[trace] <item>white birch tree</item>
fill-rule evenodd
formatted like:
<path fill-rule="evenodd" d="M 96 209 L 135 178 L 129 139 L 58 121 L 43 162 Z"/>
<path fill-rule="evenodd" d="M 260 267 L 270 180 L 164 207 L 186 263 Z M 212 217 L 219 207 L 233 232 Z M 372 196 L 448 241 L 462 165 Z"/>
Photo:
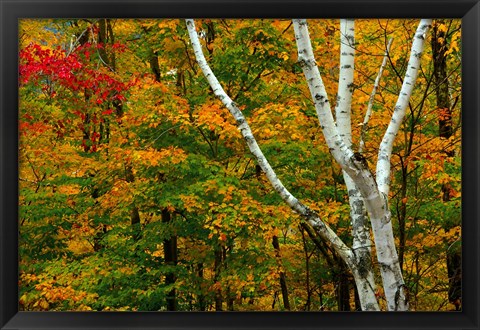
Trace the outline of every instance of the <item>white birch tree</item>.
<path fill-rule="evenodd" d="M 340 20 L 341 39 L 340 70 L 337 100 L 335 109 L 336 121 L 334 119 L 327 94 L 313 52 L 307 26 L 307 20 L 294 18 L 293 22 L 298 52 L 298 61 L 305 75 L 323 134 L 333 157 L 342 169 L 348 191 L 351 210 L 353 244 L 350 249 L 320 217 L 320 216 L 290 193 L 277 176 L 258 145 L 246 120 L 236 104 L 225 92 L 206 61 L 193 20 L 187 19 L 186 24 L 196 59 L 204 75 L 208 81 L 216 97 L 220 99 L 235 119 L 238 127 L 248 146 L 273 187 L 285 202 L 309 224 L 320 238 L 331 245 L 351 270 L 358 290 L 362 310 L 380 310 L 375 294 L 375 286 L 371 259 L 370 236 L 367 224 L 366 210 L 371 223 L 377 255 L 376 260 L 379 265 L 388 311 L 408 311 L 408 300 L 395 246 L 388 200 L 390 181 L 390 159 L 394 141 L 404 116 L 417 77 L 426 34 L 431 23 L 429 19 L 421 20 L 413 40 L 407 72 L 389 125 L 379 148 L 378 161 L 376 169 L 376 179 L 369 169 L 362 155 L 352 150 L 351 126 L 351 106 L 353 86 L 354 60 L 354 20 Z"/>
<path fill-rule="evenodd" d="M 378 310 L 378 305 L 375 296 L 375 286 L 371 254 L 371 246 L 370 233 L 368 229 L 364 203 L 360 193 L 351 177 L 343 169 L 342 173 L 348 193 L 350 208 L 350 216 L 353 240 L 352 249 L 357 267 L 362 273 L 354 276 L 362 305 L 362 309 L 369 309 Z M 341 19 L 340 22 L 340 60 L 338 88 L 335 111 L 336 123 L 339 134 L 348 148 L 352 147 L 351 116 L 351 105 L 354 82 L 354 59 L 355 49 L 354 20 L 348 19 Z M 362 277 L 361 281 L 357 280 Z"/>

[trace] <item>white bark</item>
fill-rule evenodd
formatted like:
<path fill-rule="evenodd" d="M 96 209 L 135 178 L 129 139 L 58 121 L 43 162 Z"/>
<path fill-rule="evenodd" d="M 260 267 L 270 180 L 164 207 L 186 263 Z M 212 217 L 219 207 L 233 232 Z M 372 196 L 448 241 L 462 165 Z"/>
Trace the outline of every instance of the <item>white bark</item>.
<path fill-rule="evenodd" d="M 206 61 L 198 37 L 193 19 L 186 19 L 186 24 L 196 59 L 204 75 L 208 81 L 216 97 L 220 99 L 235 119 L 238 127 L 250 150 L 256 159 L 272 186 L 286 203 L 296 212 L 305 218 L 313 227 L 322 238 L 333 246 L 335 250 L 348 265 L 352 265 L 353 253 L 333 231 L 329 226 L 320 219 L 319 215 L 302 203 L 290 193 L 278 178 L 258 145 L 248 124 L 243 114 L 238 107 L 225 92 Z"/>
<path fill-rule="evenodd" d="M 432 23 L 432 19 L 422 19 L 416 31 L 411 50 L 407 69 L 399 96 L 398 97 L 390 123 L 380 145 L 376 173 L 377 183 L 380 191 L 388 197 L 390 187 L 390 162 L 393 145 L 396 136 L 402 123 L 416 80 L 420 65 L 420 61 L 424 46 L 427 32 Z"/>
<path fill-rule="evenodd" d="M 333 118 L 328 99 L 327 93 L 314 58 L 307 27 L 306 20 L 293 19 L 293 22 L 298 50 L 298 60 L 304 72 L 315 107 L 320 125 L 327 144 L 334 158 L 354 181 L 361 191 L 366 201 L 376 201 L 380 206 L 384 201 L 379 193 L 373 176 L 366 165 L 364 160 L 355 155 L 351 149 L 345 142 L 340 135 Z M 373 209 L 372 214 L 377 215 Z"/>
<path fill-rule="evenodd" d="M 408 302 L 405 295 L 405 287 L 396 251 L 387 197 L 379 189 L 376 182 L 365 161 L 360 154 L 355 154 L 345 143 L 341 137 L 333 120 L 326 92 L 317 66 L 314 58 L 307 26 L 306 19 L 293 19 L 298 52 L 298 60 L 303 70 L 312 96 L 323 133 L 332 154 L 336 160 L 353 180 L 363 196 L 370 219 L 374 235 L 378 261 L 380 268 L 384 290 L 389 310 L 408 311 Z M 412 56 L 420 57 L 419 46 L 415 45 L 416 52 L 412 49 Z M 420 37 L 416 35 L 414 43 L 418 44 Z M 424 19 L 421 21 L 419 29 L 425 25 Z M 408 97 L 409 93 L 403 93 L 402 97 Z M 422 28 L 425 34 L 426 29 Z"/>
<path fill-rule="evenodd" d="M 359 299 L 363 310 L 379 310 L 378 304 L 375 294 L 375 285 L 371 255 L 371 241 L 363 199 L 354 182 L 347 173 L 343 170 L 343 175 L 349 198 L 351 224 L 353 240 L 353 244 L 352 249 L 355 256 L 356 269 L 352 270 L 354 275 L 359 295 Z M 336 115 L 336 125 L 339 134 L 348 148 L 352 147 L 351 118 L 351 105 L 354 82 L 355 30 L 355 21 L 351 19 L 340 19 L 340 33 L 341 35 L 339 79 L 338 90 L 335 109 Z"/>
<path fill-rule="evenodd" d="M 339 133 L 343 139 L 345 144 L 350 148 L 352 142 L 351 129 L 351 103 L 354 84 L 353 85 L 354 73 L 354 57 L 355 51 L 354 46 L 355 42 L 354 31 L 354 20 L 350 19 L 340 19 L 340 34 L 341 34 L 339 79 L 338 90 L 335 112 L 336 110 L 336 122 Z"/>
<path fill-rule="evenodd" d="M 365 135 L 368 129 L 368 123 L 370 119 L 372 112 L 373 104 L 377 88 L 378 88 L 381 76 L 382 76 L 384 68 L 387 62 L 388 56 L 393 39 L 391 37 L 388 42 L 386 50 L 379 71 L 375 80 L 374 84 L 369 100 L 366 113 L 362 125 L 358 153 L 362 153 L 365 143 Z"/>
<path fill-rule="evenodd" d="M 347 146 L 337 131 L 327 94 L 317 66 L 315 61 L 305 20 L 294 19 L 293 21 L 298 50 L 298 61 L 304 72 L 315 107 L 318 118 L 327 143 L 334 158 L 342 167 L 348 167 L 349 158 L 353 157 L 353 152 Z"/>
<path fill-rule="evenodd" d="M 366 249 L 363 245 L 370 243 L 369 232 L 366 230 L 355 230 L 355 227 L 366 228 L 365 217 L 362 219 L 359 213 L 360 205 L 363 207 L 363 201 L 358 190 L 351 191 L 349 187 L 349 194 L 352 222 L 354 243 L 352 247 L 355 252 L 357 244 L 359 245 L 359 255 L 362 256 L 361 252 Z M 393 38 L 388 41 L 387 49 L 373 86 L 364 120 L 362 124 L 358 152 L 362 153 L 364 146 L 365 134 L 368 128 L 368 124 L 372 111 L 374 98 L 385 66 L 387 61 L 388 55 Z M 366 260 L 366 255 L 362 257 Z M 347 179 L 345 179 L 345 180 L 347 184 Z"/>

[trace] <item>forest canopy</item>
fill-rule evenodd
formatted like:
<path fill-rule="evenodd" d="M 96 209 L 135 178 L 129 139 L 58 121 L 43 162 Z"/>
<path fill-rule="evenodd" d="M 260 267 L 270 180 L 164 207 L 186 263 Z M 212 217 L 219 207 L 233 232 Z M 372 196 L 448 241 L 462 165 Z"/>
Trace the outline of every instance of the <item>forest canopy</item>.
<path fill-rule="evenodd" d="M 461 310 L 461 20 L 442 19 L 425 20 L 409 19 L 310 20 L 266 19 L 199 19 L 188 21 L 177 19 L 22 19 L 19 24 L 19 307 L 26 311 L 330 311 L 379 310 L 442 311 Z M 382 262 L 381 229 L 369 200 L 368 189 L 377 192 L 392 235 L 394 268 Z M 353 155 L 342 163 L 331 144 L 330 130 L 337 133 L 342 148 Z M 384 145 L 390 135 L 394 135 L 385 171 L 382 166 Z M 331 106 L 334 125 L 329 128 L 324 111 L 324 104 Z M 321 76 L 323 91 L 316 95 L 313 82 Z M 388 287 L 388 271 L 393 272 L 396 288 Z M 371 188 L 361 188 L 369 179 L 379 181 Z M 310 47 L 314 60 L 300 58 Z M 409 97 L 401 101 L 408 84 L 412 85 Z M 295 209 L 292 197 L 303 205 Z M 253 140 L 261 150 L 255 154 Z"/>

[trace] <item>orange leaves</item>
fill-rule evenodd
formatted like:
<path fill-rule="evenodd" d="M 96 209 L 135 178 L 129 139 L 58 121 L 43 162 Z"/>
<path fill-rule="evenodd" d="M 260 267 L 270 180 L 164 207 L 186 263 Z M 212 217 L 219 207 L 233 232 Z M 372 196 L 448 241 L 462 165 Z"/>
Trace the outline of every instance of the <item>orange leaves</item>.
<path fill-rule="evenodd" d="M 232 117 L 228 111 L 220 102 L 215 101 L 206 103 L 197 108 L 193 113 L 194 123 L 201 128 L 206 128 L 210 131 L 218 135 L 220 140 L 227 140 L 238 141 L 241 135 Z"/>
<path fill-rule="evenodd" d="M 28 274 L 22 273 L 20 276 L 21 280 L 29 284 L 37 282 L 33 287 L 34 291 L 29 293 L 25 293 L 20 297 L 19 302 L 25 310 L 32 310 L 41 311 L 56 310 L 56 306 L 58 306 L 62 303 L 67 301 L 73 310 L 75 305 L 82 305 L 83 310 L 87 310 L 90 308 L 81 303 L 86 299 L 91 299 L 96 296 L 93 294 L 89 294 L 84 291 L 77 291 L 70 285 L 64 283 L 66 279 L 56 280 L 55 278 L 45 279 L 45 276 L 43 275 L 37 277 L 32 274 Z"/>
<path fill-rule="evenodd" d="M 448 29 L 447 25 L 442 22 L 443 23 L 439 23 L 437 20 L 434 24 L 437 30 L 438 31 L 444 33 L 445 33 L 449 30 Z"/>
<path fill-rule="evenodd" d="M 263 233 L 263 236 L 266 242 L 267 242 L 271 241 L 274 236 L 276 236 L 278 237 L 281 233 L 279 229 L 273 226 L 266 221 L 264 220 L 262 224 L 259 226 Z"/>
<path fill-rule="evenodd" d="M 285 104 L 267 104 L 262 108 L 256 110 L 254 115 L 251 119 L 250 123 L 254 134 L 258 140 L 269 140 L 278 142 L 305 141 L 308 136 L 308 132 L 316 129 L 316 126 L 305 115 L 301 110 L 301 106 L 294 101 L 291 101 Z"/>
<path fill-rule="evenodd" d="M 198 196 L 192 195 L 180 195 L 180 199 L 182 200 L 184 207 L 187 212 L 194 212 L 198 209 L 201 208 L 201 200 Z"/>
<path fill-rule="evenodd" d="M 448 55 L 454 52 L 458 52 L 460 51 L 460 47 L 458 44 L 461 38 L 461 36 L 460 31 L 457 31 L 452 34 L 452 35 L 448 50 L 446 51 L 445 55 Z"/>
<path fill-rule="evenodd" d="M 178 164 L 185 160 L 187 156 L 185 152 L 181 149 L 172 146 L 164 149 L 158 150 L 151 148 L 144 150 L 137 150 L 133 152 L 133 160 L 137 163 L 146 166 L 153 166 L 164 165 L 170 163 L 174 164 Z"/>
<path fill-rule="evenodd" d="M 446 229 L 441 226 L 438 226 L 431 223 L 431 221 L 425 220 L 416 220 L 417 226 L 422 226 L 423 231 L 415 234 L 406 242 L 406 246 L 409 247 L 414 248 L 414 250 L 423 251 L 426 249 L 436 248 L 443 252 L 445 251 L 445 244 L 449 245 L 461 239 L 461 226 L 456 226 L 449 229 Z"/>
<path fill-rule="evenodd" d="M 348 210 L 342 202 L 338 201 L 323 201 L 319 200 L 310 205 L 311 209 L 319 213 L 320 217 L 327 223 L 330 225 L 336 226 L 341 218 L 349 217 Z"/>
<path fill-rule="evenodd" d="M 221 233 L 219 237 L 219 240 L 225 242 L 227 239 L 227 235 L 225 233 Z"/>
<path fill-rule="evenodd" d="M 229 118 L 229 114 L 222 105 L 216 102 L 214 103 L 208 103 L 203 105 L 195 112 L 196 122 L 200 125 L 204 125 L 208 128 L 213 131 L 216 129 L 222 129 L 223 125 L 227 123 L 227 118 Z"/>
<path fill-rule="evenodd" d="M 438 113 L 438 120 L 450 120 L 451 118 L 451 114 L 450 109 L 446 108 L 439 108 L 437 109 Z"/>
<path fill-rule="evenodd" d="M 156 81 L 152 75 L 145 75 L 138 78 L 135 85 L 130 89 L 129 104 L 129 110 L 122 119 L 122 122 L 127 122 L 130 127 L 140 126 L 146 124 L 151 128 L 156 128 L 167 121 L 174 125 L 181 124 L 184 128 L 190 126 L 189 109 L 189 104 L 183 97 L 179 96 L 173 84 L 168 81 Z M 176 74 L 176 71 L 171 73 Z"/>
<path fill-rule="evenodd" d="M 19 123 L 19 134 L 24 135 L 29 135 L 33 136 L 40 135 L 46 131 L 47 130 L 51 128 L 51 126 L 43 122 L 39 122 L 29 123 L 30 122 L 20 120 Z"/>
<path fill-rule="evenodd" d="M 175 29 L 179 23 L 179 20 L 175 19 L 164 19 L 162 20 L 151 20 L 152 24 L 151 22 L 152 25 L 156 25 L 161 29 Z M 164 33 L 167 31 L 161 30 L 160 29 L 160 33 Z"/>
<path fill-rule="evenodd" d="M 164 50 L 172 53 L 176 52 L 179 50 L 184 49 L 184 45 L 182 41 L 173 39 L 166 39 L 164 43 Z"/>
<path fill-rule="evenodd" d="M 225 201 L 231 201 L 233 197 L 232 194 L 235 189 L 235 187 L 233 186 L 228 186 L 225 192 L 224 193 L 225 197 L 224 198 Z M 218 192 L 222 193 L 221 191 Z"/>
<path fill-rule="evenodd" d="M 63 185 L 58 188 L 58 192 L 67 195 L 74 195 L 79 193 L 80 191 L 80 186 L 78 185 Z"/>
<path fill-rule="evenodd" d="M 442 171 L 443 171 L 443 162 L 439 163 L 432 161 L 434 159 L 429 155 L 426 156 L 427 160 L 431 160 L 424 163 L 423 171 L 423 175 L 421 176 L 427 180 L 437 180 L 437 174 Z M 445 181 L 445 178 L 443 178 L 443 181 Z"/>

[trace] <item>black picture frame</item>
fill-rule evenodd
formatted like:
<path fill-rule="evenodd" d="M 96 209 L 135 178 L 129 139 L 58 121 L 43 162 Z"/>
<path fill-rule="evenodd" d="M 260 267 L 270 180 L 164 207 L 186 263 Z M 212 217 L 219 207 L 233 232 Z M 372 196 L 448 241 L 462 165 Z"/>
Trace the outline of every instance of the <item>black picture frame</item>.
<path fill-rule="evenodd" d="M 1 56 L 0 121 L 0 228 L 1 239 L 0 282 L 0 329 L 144 329 L 355 329 L 361 328 L 378 329 L 479 329 L 479 218 L 480 118 L 479 114 L 480 76 L 479 64 L 480 60 L 480 5 L 478 0 L 259 0 L 125 0 L 69 0 L 0 0 L 1 22 L 0 52 Z M 277 17 L 335 18 L 343 17 L 362 18 L 462 18 L 462 81 L 463 127 L 462 144 L 463 294 L 463 310 L 459 312 L 367 312 L 346 313 L 336 312 L 228 312 L 222 313 L 200 312 L 18 312 L 18 221 L 18 116 L 17 111 L 18 89 L 17 73 L 18 47 L 18 18 L 62 18 L 106 17 L 121 18 L 157 18 L 178 17 L 242 18 Z"/>

